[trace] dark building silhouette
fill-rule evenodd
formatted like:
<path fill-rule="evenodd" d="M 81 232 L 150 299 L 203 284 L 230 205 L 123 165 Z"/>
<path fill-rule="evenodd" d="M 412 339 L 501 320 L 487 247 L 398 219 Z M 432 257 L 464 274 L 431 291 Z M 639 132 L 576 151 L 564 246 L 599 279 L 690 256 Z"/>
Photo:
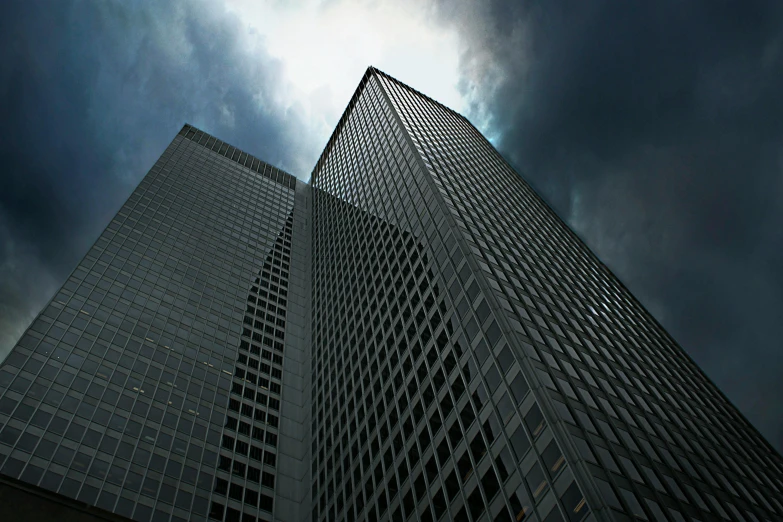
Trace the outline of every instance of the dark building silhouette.
<path fill-rule="evenodd" d="M 379 71 L 369 67 L 306 184 L 193 127 L 185 126 L 0 368 L 0 473 L 32 485 L 25 494 L 58 494 L 134 520 L 437 521 L 773 521 L 783 519 L 783 461 L 662 328 L 465 118 Z"/>

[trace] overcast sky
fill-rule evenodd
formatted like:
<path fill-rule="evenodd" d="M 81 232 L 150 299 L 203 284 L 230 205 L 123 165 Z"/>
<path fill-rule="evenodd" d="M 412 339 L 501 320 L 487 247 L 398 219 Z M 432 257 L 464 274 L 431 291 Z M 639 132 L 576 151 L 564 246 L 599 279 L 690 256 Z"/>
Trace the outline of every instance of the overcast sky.
<path fill-rule="evenodd" d="M 0 360 L 58 288 L 126 198 L 186 121 L 306 180 L 366 67 L 372 64 L 466 115 L 619 277 L 727 395 L 780 451 L 783 441 L 783 179 L 783 2 L 658 0 L 654 2 L 601 1 L 471 1 L 397 0 L 392 2 L 326 1 L 151 1 L 12 1 L 0 19 Z"/>

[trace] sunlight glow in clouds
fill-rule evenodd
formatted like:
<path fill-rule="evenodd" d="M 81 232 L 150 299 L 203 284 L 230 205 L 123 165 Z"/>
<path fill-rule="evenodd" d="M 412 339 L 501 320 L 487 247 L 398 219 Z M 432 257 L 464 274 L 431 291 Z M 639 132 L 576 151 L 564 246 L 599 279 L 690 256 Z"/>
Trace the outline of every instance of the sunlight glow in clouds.
<path fill-rule="evenodd" d="M 461 111 L 465 105 L 457 89 L 459 58 L 459 47 L 456 33 L 431 22 L 428 1 L 400 0 L 390 3 L 358 0 L 307 0 L 291 2 L 247 0 L 226 0 L 228 10 L 236 14 L 245 25 L 251 40 L 260 40 L 266 51 L 281 61 L 284 77 L 280 80 L 291 87 L 282 101 L 286 106 L 302 109 L 306 115 L 310 129 L 326 142 L 368 65 L 373 65 L 457 111 Z"/>

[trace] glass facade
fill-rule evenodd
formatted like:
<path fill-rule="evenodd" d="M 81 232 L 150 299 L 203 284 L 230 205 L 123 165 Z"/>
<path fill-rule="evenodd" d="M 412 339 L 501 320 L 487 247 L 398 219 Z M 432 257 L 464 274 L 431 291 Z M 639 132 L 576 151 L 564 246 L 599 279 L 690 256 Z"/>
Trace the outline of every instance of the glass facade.
<path fill-rule="evenodd" d="M 186 125 L 0 368 L 0 472 L 136 520 L 431 521 L 771 521 L 783 519 L 783 461 L 611 273 L 561 221 L 465 118 L 372 67 L 368 69 L 306 184 L 217 139 Z"/>
<path fill-rule="evenodd" d="M 300 448 L 280 445 L 286 414 L 301 420 L 302 402 L 288 399 L 302 393 L 299 363 L 303 347 L 305 274 L 302 246 L 307 236 L 296 195 L 306 187 L 293 177 L 191 127 L 186 125 L 139 185 L 61 289 L 39 315 L 0 368 L 0 472 L 136 520 L 205 520 L 211 515 L 230 520 L 272 520 L 276 509 L 290 510 L 288 492 L 275 493 L 286 474 L 302 469 Z M 292 244 L 292 232 L 301 235 L 297 251 Z M 297 360 L 288 362 L 289 348 Z"/>
<path fill-rule="evenodd" d="M 569 520 L 582 520 L 590 511 L 518 360 L 518 347 L 511 343 L 474 267 L 473 254 L 451 222 L 427 167 L 403 123 L 384 75 L 370 69 L 313 172 L 313 261 L 312 470 L 313 520 L 513 520 L 562 520 L 562 513 L 569 513 Z"/>
<path fill-rule="evenodd" d="M 535 402 L 552 434 L 550 444 L 535 442 L 533 451 L 554 487 L 562 513 L 545 518 L 576 520 L 580 517 L 558 488 L 559 474 L 570 468 L 589 506 L 599 519 L 630 520 L 731 520 L 783 520 L 783 460 L 727 400 L 628 291 L 544 203 L 466 119 L 382 73 L 375 74 L 427 174 L 438 205 L 447 215 L 446 229 L 451 230 L 467 260 L 467 270 L 454 265 L 461 278 L 471 274 L 509 346 L 508 355 L 497 351 L 482 364 L 482 375 L 508 372 L 517 364 L 533 391 Z M 557 456 L 565 459 L 559 471 L 548 465 Z"/>

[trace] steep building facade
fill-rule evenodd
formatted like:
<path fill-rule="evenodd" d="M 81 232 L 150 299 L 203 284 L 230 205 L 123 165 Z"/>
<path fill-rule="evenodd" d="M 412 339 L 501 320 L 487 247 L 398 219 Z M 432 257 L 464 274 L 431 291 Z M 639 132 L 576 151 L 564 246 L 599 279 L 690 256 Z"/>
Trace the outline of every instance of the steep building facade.
<path fill-rule="evenodd" d="M 62 287 L 26 332 L 0 369 L 1 473 L 135 520 L 206 520 L 209 516 L 232 521 L 242 512 L 253 519 L 271 519 L 279 509 L 283 519 L 298 510 L 302 500 L 287 483 L 301 480 L 308 467 L 305 458 L 302 360 L 309 349 L 304 337 L 307 327 L 307 224 L 303 182 L 191 126 L 185 126 L 139 185 Z"/>
<path fill-rule="evenodd" d="M 525 425 L 531 449 L 526 456 L 514 452 L 540 520 L 580 520 L 581 494 L 598 519 L 633 520 L 772 520 L 783 518 L 783 461 L 624 287 L 509 166 L 482 135 L 461 116 L 378 71 L 377 78 L 427 174 L 448 225 L 437 228 L 452 230 L 469 272 L 454 264 L 462 284 L 470 273 L 481 293 L 468 309 L 478 311 L 484 298 L 491 312 L 488 319 L 476 317 L 478 323 L 497 322 L 509 350 L 500 342 L 483 361 L 482 350 L 474 353 L 488 388 L 495 391 L 497 381 L 508 383 L 517 364 L 532 391 L 507 418 L 501 410 L 502 394 L 496 390 L 493 402 L 509 432 L 518 416 L 523 425 L 528 413 L 541 411 L 546 427 L 540 433 Z M 562 514 L 547 514 L 546 490 L 551 487 Z M 461 324 L 470 324 L 471 313 L 460 317 Z M 544 470 L 546 485 L 540 482 L 539 466 Z M 521 514 L 508 502 L 515 518 Z M 572 474 L 576 484 L 566 487 Z"/>
<path fill-rule="evenodd" d="M 435 521 L 773 521 L 783 519 L 783 461 L 636 300 L 465 118 L 374 68 L 368 69 L 306 184 L 187 124 L 0 368 L 0 473 L 136 520 Z"/>

